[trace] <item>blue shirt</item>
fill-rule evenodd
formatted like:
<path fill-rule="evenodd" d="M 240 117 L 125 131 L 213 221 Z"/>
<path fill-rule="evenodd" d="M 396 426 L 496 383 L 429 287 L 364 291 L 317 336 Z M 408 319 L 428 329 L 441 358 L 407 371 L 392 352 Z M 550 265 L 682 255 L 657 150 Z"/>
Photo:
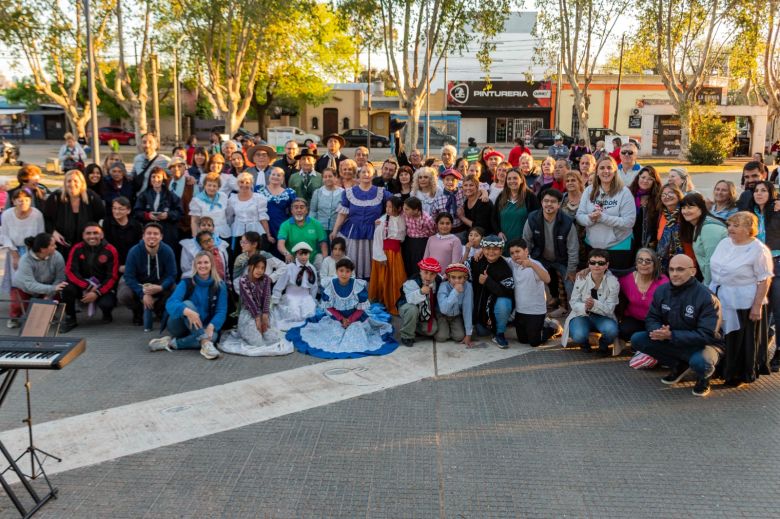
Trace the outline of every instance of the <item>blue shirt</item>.
<path fill-rule="evenodd" d="M 440 284 L 437 295 L 437 300 L 439 307 L 439 312 L 443 315 L 450 317 L 462 315 L 466 335 L 472 335 L 473 329 L 473 291 L 471 283 L 467 281 L 464 285 L 464 292 L 458 293 L 447 280 Z"/>

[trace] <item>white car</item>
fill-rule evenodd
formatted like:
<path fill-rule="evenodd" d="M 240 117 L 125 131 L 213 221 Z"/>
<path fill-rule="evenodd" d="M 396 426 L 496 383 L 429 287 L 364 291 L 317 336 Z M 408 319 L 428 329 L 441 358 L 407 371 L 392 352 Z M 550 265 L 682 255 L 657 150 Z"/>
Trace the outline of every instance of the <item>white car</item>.
<path fill-rule="evenodd" d="M 296 141 L 300 145 L 307 145 L 313 143 L 319 145 L 321 138 L 315 134 L 307 133 L 297 127 L 291 126 L 282 126 L 278 127 L 268 128 L 269 138 L 269 142 L 274 140 L 271 134 L 274 133 L 284 133 L 292 136 L 292 139 Z"/>

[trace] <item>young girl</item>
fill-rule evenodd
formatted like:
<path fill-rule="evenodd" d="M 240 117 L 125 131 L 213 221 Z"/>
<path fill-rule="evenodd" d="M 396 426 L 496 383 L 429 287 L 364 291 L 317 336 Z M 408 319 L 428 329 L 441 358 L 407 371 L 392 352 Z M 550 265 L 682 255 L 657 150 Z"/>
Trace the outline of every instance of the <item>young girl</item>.
<path fill-rule="evenodd" d="M 248 261 L 246 271 L 239 281 L 239 290 L 241 305 L 237 329 L 231 332 L 226 339 L 221 342 L 220 347 L 223 352 L 249 356 L 277 356 L 292 353 L 292 347 L 282 344 L 279 334 L 270 327 L 271 279 L 265 275 L 267 261 L 265 257 L 256 252 Z"/>
<path fill-rule="evenodd" d="M 346 255 L 346 240 L 342 237 L 335 237 L 331 243 L 331 255 L 323 259 L 319 272 L 320 276 L 320 282 L 323 287 L 333 278 L 337 276 L 336 269 L 336 264 L 340 259 L 345 258 L 349 259 Z"/>
<path fill-rule="evenodd" d="M 403 210 L 403 214 L 406 231 L 406 238 L 403 243 L 402 250 L 402 255 L 406 274 L 410 277 L 414 276 L 418 271 L 417 264 L 424 256 L 424 252 L 427 245 L 428 238 L 434 234 L 435 230 L 435 224 L 431 217 L 423 211 L 423 206 L 420 200 L 413 195 L 404 202 Z"/>
<path fill-rule="evenodd" d="M 396 304 L 402 286 L 407 277 L 401 254 L 401 243 L 406 236 L 406 228 L 404 220 L 401 215 L 403 204 L 400 198 L 394 197 L 386 201 L 386 214 L 381 217 L 374 233 L 372 267 L 372 274 L 369 285 L 369 299 L 382 303 L 390 314 L 398 315 Z"/>
<path fill-rule="evenodd" d="M 300 242 L 293 247 L 292 251 L 295 256 L 295 260 L 287 265 L 273 291 L 272 302 L 274 306 L 271 311 L 273 326 L 279 330 L 286 331 L 297 326 L 301 326 L 307 318 L 314 316 L 316 311 L 316 298 L 318 290 L 317 276 L 315 268 L 309 261 L 312 249 L 310 245 L 305 242 Z"/>
<path fill-rule="evenodd" d="M 333 229 L 336 219 L 337 212 L 336 209 L 342 198 L 343 188 L 336 185 L 336 171 L 332 168 L 325 168 L 322 173 L 322 181 L 323 185 L 315 190 L 311 198 L 310 211 L 309 215 L 321 223 L 325 232 L 329 235 Z"/>
<path fill-rule="evenodd" d="M 462 256 L 462 245 L 459 238 L 452 233 L 453 217 L 448 212 L 441 212 L 436 216 L 437 234 L 429 237 L 423 255 L 425 257 L 431 257 L 437 260 L 440 265 L 447 265 L 459 262 Z"/>
<path fill-rule="evenodd" d="M 284 262 L 266 252 L 260 250 L 262 239 L 259 233 L 253 231 L 249 231 L 244 234 L 240 240 L 241 254 L 235 259 L 233 269 L 233 283 L 236 294 L 240 292 L 240 281 L 246 270 L 250 258 L 256 254 L 260 254 L 266 259 L 266 264 L 264 268 L 265 276 L 270 278 L 271 282 L 275 283 L 281 275 L 283 269 L 286 265 Z"/>
<path fill-rule="evenodd" d="M 476 226 L 471 228 L 468 234 L 468 241 L 463 247 L 463 254 L 461 263 L 468 263 L 472 258 L 476 257 L 478 258 L 481 254 L 481 242 L 486 232 L 480 227 Z"/>
<path fill-rule="evenodd" d="M 376 314 L 370 311 L 366 281 L 353 278 L 354 265 L 350 259 L 342 258 L 337 264 L 337 277 L 330 280 L 324 289 L 321 306 L 326 312 L 307 319 L 305 324 L 294 328 L 287 332 L 285 339 L 294 345 L 299 352 L 322 358 L 355 358 L 370 355 L 385 355 L 395 350 L 398 344 L 393 337 L 393 329 L 389 321 L 390 317 L 387 313 Z"/>

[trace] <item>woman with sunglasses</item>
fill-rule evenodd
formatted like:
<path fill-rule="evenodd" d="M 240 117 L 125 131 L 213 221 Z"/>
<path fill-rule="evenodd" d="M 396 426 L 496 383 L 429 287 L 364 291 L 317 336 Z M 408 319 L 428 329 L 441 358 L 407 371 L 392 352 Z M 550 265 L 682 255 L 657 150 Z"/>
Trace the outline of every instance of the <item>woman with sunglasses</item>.
<path fill-rule="evenodd" d="M 585 276 L 576 280 L 570 300 L 571 311 L 566 320 L 561 345 L 566 347 L 569 338 L 585 352 L 590 352 L 589 334 L 594 331 L 601 334 L 599 341 L 599 352 L 605 355 L 609 353 L 609 345 L 613 343 L 617 336 L 619 328 L 615 312 L 619 299 L 620 286 L 617 278 L 609 271 L 610 253 L 602 249 L 592 249 L 588 255 L 588 271 Z"/>
<path fill-rule="evenodd" d="M 645 322 L 656 288 L 670 281 L 661 271 L 660 259 L 655 251 L 649 248 L 641 248 L 637 253 L 635 267 L 635 271 L 625 275 L 619 279 L 621 299 L 627 303 L 619 324 L 619 336 L 622 341 L 629 341 L 634 332 L 645 331 Z"/>

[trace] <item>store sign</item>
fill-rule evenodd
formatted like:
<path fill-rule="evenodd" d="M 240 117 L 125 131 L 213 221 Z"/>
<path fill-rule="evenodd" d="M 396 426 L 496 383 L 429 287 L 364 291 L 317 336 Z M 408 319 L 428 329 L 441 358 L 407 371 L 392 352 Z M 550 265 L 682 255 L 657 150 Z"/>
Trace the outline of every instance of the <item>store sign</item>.
<path fill-rule="evenodd" d="M 513 108 L 550 107 L 552 95 L 550 82 L 495 81 L 490 84 L 491 88 L 487 89 L 487 83 L 480 81 L 470 81 L 454 82 L 448 84 L 448 107 L 452 108 L 467 107 Z"/>

